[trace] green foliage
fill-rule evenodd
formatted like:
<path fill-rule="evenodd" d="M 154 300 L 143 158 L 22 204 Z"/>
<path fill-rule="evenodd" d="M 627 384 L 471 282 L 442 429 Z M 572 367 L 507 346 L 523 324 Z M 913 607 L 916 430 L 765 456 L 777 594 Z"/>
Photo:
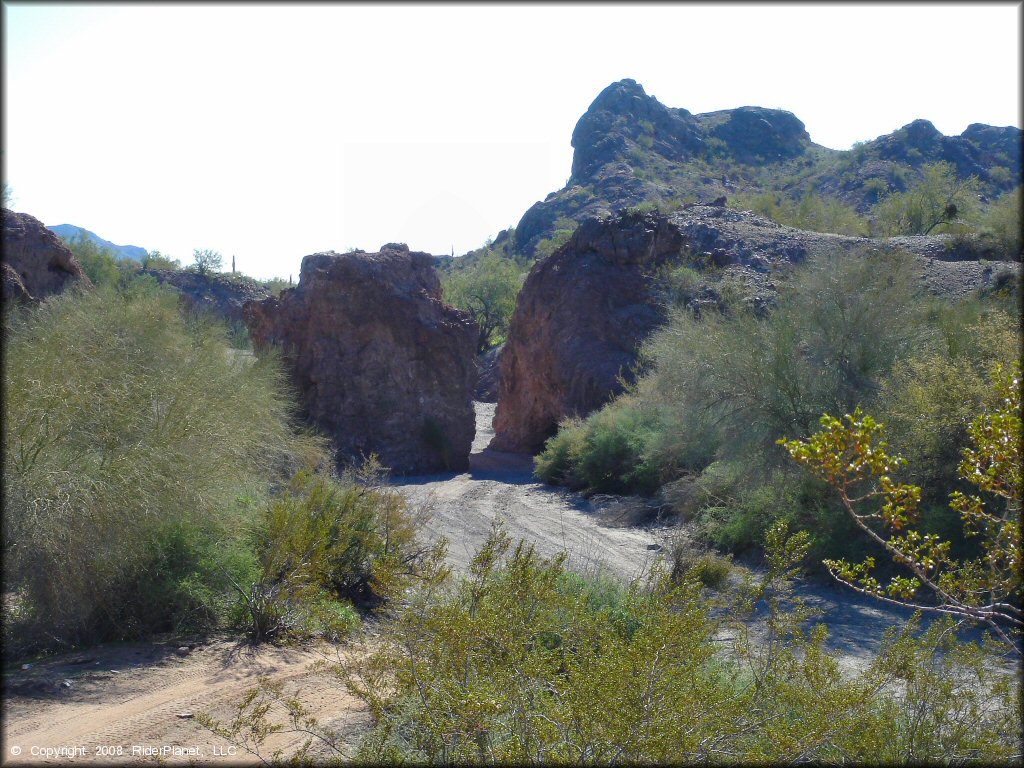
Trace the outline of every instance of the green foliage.
<path fill-rule="evenodd" d="M 1021 341 L 1015 318 L 982 302 L 940 303 L 916 291 L 910 257 L 878 251 L 822 260 L 793 269 L 768 314 L 749 312 L 741 296 L 683 266 L 673 292 L 684 300 L 714 286 L 724 311 L 706 311 L 699 318 L 685 308 L 672 311 L 668 325 L 650 338 L 644 350 L 645 371 L 632 390 L 586 418 L 566 421 L 535 461 L 535 472 L 541 480 L 581 489 L 648 493 L 686 473 L 702 472 L 685 513 L 699 523 L 702 537 L 733 552 L 755 547 L 774 522 L 783 519 L 815 532 L 812 550 L 816 559 L 864 556 L 868 546 L 825 484 L 795 471 L 774 442 L 785 433 L 813 433 L 822 412 L 851 412 L 859 405 L 869 406 L 891 421 L 895 441 L 918 462 L 916 480 L 929 480 L 926 504 L 936 506 L 962 483 L 953 471 L 977 406 L 987 401 L 988 371 L 995 360 L 1011 363 Z M 967 555 L 971 549 L 948 510 L 930 519 L 928 533 L 952 533 L 954 551 Z"/>
<path fill-rule="evenodd" d="M 141 264 L 143 268 L 162 270 L 176 270 L 181 269 L 181 264 L 180 260 L 174 259 L 155 250 L 147 253 Z"/>
<path fill-rule="evenodd" d="M 758 463 L 756 456 L 765 455 L 771 463 L 773 441 L 793 425 L 813 426 L 819 414 L 835 403 L 850 408 L 876 392 L 880 378 L 922 338 L 923 305 L 914 298 L 910 259 L 897 254 L 866 253 L 808 263 L 793 273 L 787 285 L 781 286 L 775 309 L 763 317 L 735 305 L 724 314 L 708 313 L 699 319 L 687 311 L 674 311 L 667 328 L 651 337 L 646 349 L 654 371 L 637 385 L 640 396 L 663 404 L 663 424 L 685 441 L 687 434 L 703 440 L 710 429 L 723 457 Z"/>
<path fill-rule="evenodd" d="M 969 221 L 976 211 L 979 183 L 976 177 L 960 179 L 953 164 L 940 162 L 922 166 L 921 180 L 908 191 L 891 193 L 872 208 L 872 227 L 875 234 L 883 236 L 908 235 L 924 235 L 932 233 L 964 231 L 965 222 Z"/>
<path fill-rule="evenodd" d="M 535 259 L 540 260 L 549 256 L 555 251 L 567 242 L 575 230 L 575 227 L 556 230 L 550 238 L 541 239 L 536 245 L 534 251 Z"/>
<path fill-rule="evenodd" d="M 1020 260 L 1022 252 L 1022 212 L 1021 203 L 1023 194 L 1021 185 L 1005 193 L 991 203 L 981 220 L 982 236 L 993 242 L 1003 258 Z"/>
<path fill-rule="evenodd" d="M 257 577 L 246 586 L 234 581 L 234 587 L 243 607 L 244 625 L 257 642 L 283 633 L 302 635 L 327 633 L 337 638 L 354 626 L 351 604 L 373 605 L 396 594 L 415 576 L 428 552 L 416 539 L 421 521 L 409 512 L 402 496 L 387 486 L 385 474 L 373 459 L 357 472 L 349 472 L 339 481 L 304 471 L 297 474 L 283 494 L 268 503 L 258 524 L 256 550 L 259 565 Z"/>
<path fill-rule="evenodd" d="M 477 352 L 482 353 L 504 342 L 515 303 L 525 275 L 523 269 L 512 259 L 489 252 L 471 265 L 453 270 L 445 279 L 443 285 L 446 301 L 456 307 L 468 311 L 478 323 L 479 329 Z"/>
<path fill-rule="evenodd" d="M 352 751 L 336 735 L 309 716 L 301 701 L 266 683 L 250 691 L 227 726 L 200 714 L 200 723 L 255 751 L 269 733 L 285 730 L 305 735 L 325 748 L 340 762 L 479 764 L 583 764 L 797 763 L 988 761 L 1013 760 L 1021 754 L 1018 687 L 992 670 L 988 649 L 958 642 L 950 624 L 938 622 L 921 636 L 916 622 L 886 636 L 882 653 L 866 671 L 846 673 L 823 647 L 826 628 L 802 629 L 810 612 L 792 595 L 791 579 L 808 543 L 806 535 L 775 525 L 767 538 L 769 572 L 759 584 L 747 576 L 734 592 L 711 599 L 692 576 L 674 582 L 660 572 L 641 582 L 611 590 L 564 571 L 564 556 L 545 561 L 521 541 L 516 547 L 498 527 L 474 557 L 469 574 L 451 586 L 435 581 L 409 594 L 367 659 L 356 659 L 336 669 L 349 690 L 369 705 L 374 727 Z M 723 623 L 715 606 L 729 614 L 730 650 L 714 641 Z M 289 720 L 275 723 L 268 715 L 279 706 Z"/>
<path fill-rule="evenodd" d="M 118 259 L 107 249 L 100 246 L 92 240 L 87 238 L 83 235 L 63 240 L 92 283 L 97 286 L 116 286 L 121 282 L 122 274 Z"/>
<path fill-rule="evenodd" d="M 1024 612 L 1019 608 L 1022 595 L 1021 559 L 1022 553 L 1020 512 L 1024 487 L 1020 401 L 1021 373 L 1019 362 L 1010 373 L 997 366 L 994 374 L 997 407 L 976 417 L 969 430 L 971 445 L 965 449 L 958 470 L 962 477 L 996 500 L 987 504 L 980 496 L 954 491 L 950 506 L 960 514 L 968 536 L 981 536 L 982 557 L 961 561 L 951 556 L 951 543 L 932 533 L 922 533 L 919 528 L 921 488 L 892 480 L 892 475 L 906 460 L 888 453 L 882 424 L 856 410 L 843 421 L 826 415 L 821 418 L 822 429 L 806 440 L 779 440 L 795 461 L 829 484 L 859 528 L 913 575 L 894 575 L 886 587 L 872 574 L 875 564 L 872 556 L 855 565 L 841 559 L 825 561 L 833 576 L 863 593 L 905 605 L 912 605 L 986 624 L 1018 651 L 1001 626 L 1010 625 L 1018 636 L 1024 626 Z M 918 592 L 925 586 L 935 595 L 938 604 L 922 603 Z"/>
<path fill-rule="evenodd" d="M 254 564 L 241 542 L 258 500 L 299 466 L 320 461 L 326 455 L 322 442 L 294 432 L 291 399 L 282 367 L 271 357 L 253 362 L 228 355 L 223 327 L 202 319 L 184 320 L 178 310 L 176 294 L 140 280 L 120 290 L 70 291 L 34 309 L 6 317 L 4 368 L 3 554 L 8 588 L 19 597 L 23 622 L 7 625 L 8 639 L 25 648 L 55 642 L 66 644 L 125 637 L 187 625 L 210 626 L 226 611 L 225 571 L 239 578 Z"/>
<path fill-rule="evenodd" d="M 279 277 L 275 277 L 270 279 L 257 281 L 262 285 L 271 291 L 272 294 L 276 295 L 285 290 L 293 286 L 291 280 Z"/>
<path fill-rule="evenodd" d="M 738 195 L 729 200 L 732 207 L 750 210 L 784 225 L 804 230 L 842 234 L 852 236 L 864 236 L 868 234 L 868 222 L 857 214 L 855 209 L 834 199 L 823 198 L 809 189 L 798 201 L 778 193 L 766 192 L 752 196 Z"/>
<path fill-rule="evenodd" d="M 889 375 L 883 379 L 877 403 L 873 408 L 886 425 L 889 439 L 909 462 L 907 473 L 908 480 L 922 487 L 927 502 L 941 504 L 951 490 L 961 485 L 956 470 L 962 450 L 967 446 L 969 425 L 976 414 L 993 406 L 993 388 L 990 373 L 995 361 L 1009 367 L 1017 357 L 1020 344 L 1018 320 L 1006 312 L 983 309 L 974 302 L 952 308 L 936 318 L 937 339 L 916 349 L 907 358 L 897 361 Z"/>
<path fill-rule="evenodd" d="M 212 272 L 220 272 L 223 267 L 223 257 L 220 253 L 207 249 L 194 249 L 193 253 L 194 265 L 195 270 L 201 275 L 206 275 Z"/>
<path fill-rule="evenodd" d="M 604 492 L 653 491 L 658 485 L 657 468 L 645 459 L 648 442 L 653 438 L 657 415 L 649 409 L 643 409 L 635 401 L 625 398 L 617 402 L 619 407 L 600 410 L 581 422 L 563 424 L 558 434 L 549 441 L 541 455 L 535 461 L 535 472 L 540 479 L 550 483 L 561 483 L 573 488 Z"/>

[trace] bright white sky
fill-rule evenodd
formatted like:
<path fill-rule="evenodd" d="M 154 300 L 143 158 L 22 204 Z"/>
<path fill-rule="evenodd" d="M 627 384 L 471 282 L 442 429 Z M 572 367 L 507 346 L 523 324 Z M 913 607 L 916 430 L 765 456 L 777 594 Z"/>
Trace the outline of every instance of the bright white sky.
<path fill-rule="evenodd" d="M 13 207 L 51 224 L 76 223 L 118 244 L 135 244 L 190 262 L 193 248 L 210 248 L 237 259 L 239 270 L 257 277 L 297 275 L 301 256 L 323 250 L 376 249 L 385 242 L 406 242 L 416 251 L 463 254 L 517 221 L 531 204 L 563 186 L 570 173 L 572 128 L 602 88 L 619 79 L 633 77 L 664 104 L 696 113 L 748 105 L 788 109 L 805 123 L 813 141 L 837 149 L 890 132 L 919 117 L 931 120 L 943 134 L 960 134 L 970 122 L 1020 126 L 1020 4 L 680 5 L 273 5 L 49 4 L 4 2 L 4 178 L 13 190 Z"/>

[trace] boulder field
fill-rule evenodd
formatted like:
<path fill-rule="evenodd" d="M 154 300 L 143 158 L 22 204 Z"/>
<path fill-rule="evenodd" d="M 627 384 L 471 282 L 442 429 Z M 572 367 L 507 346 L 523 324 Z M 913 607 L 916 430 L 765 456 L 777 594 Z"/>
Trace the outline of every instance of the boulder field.
<path fill-rule="evenodd" d="M 377 253 L 320 253 L 304 257 L 298 285 L 274 297 L 244 305 L 243 316 L 257 352 L 272 346 L 279 347 L 293 378 L 305 417 L 333 440 L 339 465 L 358 462 L 372 454 L 398 475 L 466 470 L 475 428 L 472 400 L 477 377 L 475 350 L 478 328 L 468 314 L 445 304 L 431 254 L 412 252 L 404 244 L 387 244 Z"/>

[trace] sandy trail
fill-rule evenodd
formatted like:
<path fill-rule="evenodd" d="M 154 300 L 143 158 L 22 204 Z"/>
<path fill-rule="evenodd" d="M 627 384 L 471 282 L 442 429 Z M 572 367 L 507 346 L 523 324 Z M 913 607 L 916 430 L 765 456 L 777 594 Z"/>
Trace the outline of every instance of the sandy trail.
<path fill-rule="evenodd" d="M 465 569 L 479 546 L 484 542 L 495 518 L 502 520 L 512 540 L 523 539 L 535 545 L 540 555 L 551 556 L 562 551 L 568 552 L 570 566 L 582 572 L 602 567 L 630 580 L 651 564 L 658 553 L 661 538 L 652 530 L 602 527 L 596 520 L 591 505 L 576 494 L 536 482 L 532 475 L 532 457 L 495 451 L 486 447 L 494 435 L 491 425 L 495 404 L 477 403 L 477 431 L 470 459 L 470 471 L 466 473 L 394 478 L 394 485 L 414 506 L 428 509 L 431 515 L 426 531 L 432 539 L 444 534 L 449 540 L 449 560 L 456 569 Z"/>
<path fill-rule="evenodd" d="M 355 731 L 369 720 L 361 704 L 336 682 L 311 669 L 315 661 L 332 657 L 328 647 L 283 648 L 265 645 L 256 647 L 226 639 L 215 639 L 184 653 L 184 646 L 149 643 L 113 644 L 55 657 L 15 676 L 4 700 L 4 764 L 66 764 L 78 762 L 116 763 L 217 764 L 256 763 L 258 759 L 199 726 L 189 717 L 200 710 L 226 722 L 244 693 L 262 676 L 284 683 L 285 693 L 301 692 L 301 698 L 321 722 Z M 265 755 L 279 749 L 288 754 L 303 744 L 303 736 L 283 733 L 270 736 L 263 749 Z M 56 681 L 56 688 L 43 688 L 39 681 Z M 175 753 L 175 746 L 189 751 Z"/>

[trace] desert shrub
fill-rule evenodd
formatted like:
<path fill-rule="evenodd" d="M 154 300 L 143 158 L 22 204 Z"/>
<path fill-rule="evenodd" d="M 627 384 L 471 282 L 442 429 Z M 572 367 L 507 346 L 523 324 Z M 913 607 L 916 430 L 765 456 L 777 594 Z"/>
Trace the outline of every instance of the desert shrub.
<path fill-rule="evenodd" d="M 141 261 L 142 268 L 166 270 L 178 270 L 182 267 L 180 260 L 174 259 L 167 255 L 162 254 L 158 251 L 149 251 Z"/>
<path fill-rule="evenodd" d="M 938 324 L 940 333 L 931 344 L 924 345 L 907 358 L 897 362 L 890 374 L 882 382 L 877 410 L 881 420 L 886 424 L 890 442 L 909 461 L 907 479 L 924 488 L 926 501 L 940 502 L 959 484 L 956 467 L 967 441 L 967 429 L 975 414 L 992 405 L 991 365 L 994 361 L 1009 366 L 1019 355 L 1020 337 L 1016 319 L 1001 310 L 983 310 L 977 305 L 963 305 L 944 312 Z"/>
<path fill-rule="evenodd" d="M 244 571 L 246 558 L 234 550 L 259 500 L 301 466 L 319 462 L 325 454 L 322 441 L 295 431 L 292 399 L 282 366 L 272 357 L 251 362 L 228 354 L 225 328 L 202 318 L 183 319 L 174 293 L 139 279 L 120 290 L 72 291 L 5 319 L 4 398 L 4 552 L 8 590 L 19 596 L 27 622 L 18 633 L 29 644 L 45 640 L 68 643 L 129 636 L 179 625 L 193 617 L 211 621 L 224 594 L 224 570 Z"/>
<path fill-rule="evenodd" d="M 299 635 L 329 632 L 338 637 L 354 626 L 352 606 L 372 606 L 395 594 L 414 576 L 430 551 L 416 539 L 421 520 L 409 511 L 402 495 L 386 486 L 386 475 L 373 459 L 357 471 L 351 470 L 338 480 L 304 471 L 297 474 L 283 493 L 267 504 L 256 528 L 255 550 L 259 565 L 254 580 L 233 583 L 241 604 L 239 613 L 248 632 L 258 641 L 284 633 Z"/>
<path fill-rule="evenodd" d="M 498 530 L 479 550 L 467 575 L 454 584 L 435 583 L 411 593 L 369 656 L 339 668 L 349 690 L 368 704 L 374 725 L 355 750 L 347 750 L 337 736 L 304 714 L 302 703 L 269 684 L 255 689 L 240 703 L 238 716 L 227 726 L 201 714 L 200 721 L 222 735 L 243 743 L 257 741 L 275 727 L 267 713 L 281 704 L 295 732 L 310 736 L 333 748 L 340 762 L 478 764 L 767 762 L 964 761 L 1013 760 L 1020 756 L 1018 686 L 992 669 L 988 649 L 959 642 L 950 622 L 938 622 L 922 634 L 916 622 L 886 636 L 882 653 L 865 672 L 843 673 L 836 657 L 824 650 L 825 626 L 802 630 L 808 612 L 793 597 L 788 578 L 807 543 L 804 535 L 789 536 L 779 527 L 769 536 L 769 572 L 760 585 L 747 577 L 732 596 L 710 598 L 693 578 L 674 583 L 661 572 L 619 591 L 623 595 L 611 609 L 592 600 L 593 591 L 565 573 L 562 556 L 545 561 L 521 541 L 516 547 Z M 729 606 L 732 651 L 713 641 L 723 620 L 711 618 L 713 605 Z"/>
<path fill-rule="evenodd" d="M 666 327 L 652 336 L 642 352 L 648 369 L 631 392 L 584 419 L 564 424 L 536 461 L 538 477 L 572 487 L 645 493 L 688 472 L 709 472 L 707 488 L 726 467 L 733 485 L 704 493 L 695 514 L 713 544 L 735 551 L 755 546 L 774 521 L 785 518 L 816 533 L 812 551 L 816 558 L 854 556 L 863 546 L 845 517 L 820 483 L 810 483 L 794 472 L 774 442 L 785 433 L 811 433 L 823 412 L 850 412 L 859 405 L 875 403 L 894 420 L 894 443 L 912 445 L 923 459 L 920 470 L 934 473 L 937 493 L 947 493 L 954 476 L 949 456 L 961 446 L 972 408 L 984 389 L 982 372 L 991 361 L 1012 355 L 1020 344 L 1010 316 L 982 302 L 940 303 L 917 290 L 909 256 L 876 251 L 826 259 L 794 268 L 770 312 L 757 315 L 723 289 L 724 312 L 673 311 Z M 940 529 L 950 524 L 941 514 L 934 521 Z"/>
<path fill-rule="evenodd" d="M 774 310 L 763 317 L 737 306 L 725 314 L 708 313 L 699 319 L 687 311 L 674 311 L 667 327 L 650 338 L 646 351 L 655 371 L 640 383 L 639 394 L 680 412 L 679 423 L 714 423 L 724 457 L 775 455 L 770 446 L 792 423 L 812 427 L 821 413 L 834 404 L 849 408 L 876 393 L 880 377 L 926 334 L 922 326 L 923 305 L 915 297 L 909 259 L 898 254 L 868 253 L 810 263 L 793 272 L 789 284 L 781 288 Z"/>
<path fill-rule="evenodd" d="M 720 589 L 727 584 L 729 576 L 732 571 L 731 556 L 722 556 L 712 551 L 701 551 L 695 548 L 683 536 L 676 536 L 671 543 L 669 554 L 670 577 L 675 583 L 686 580 L 698 582 L 704 586 L 713 589 Z"/>
<path fill-rule="evenodd" d="M 786 226 L 812 231 L 834 233 L 855 236 L 868 235 L 868 222 L 858 214 L 854 208 L 834 199 L 825 198 L 809 189 L 798 200 L 772 191 L 753 195 L 736 195 L 729 201 L 732 207 L 747 209 Z"/>
<path fill-rule="evenodd" d="M 883 236 L 908 235 L 924 235 L 932 233 L 963 231 L 976 212 L 979 183 L 976 177 L 961 179 L 953 165 L 945 162 L 922 165 L 921 178 L 907 191 L 892 193 L 882 199 L 871 209 L 872 233 Z"/>
<path fill-rule="evenodd" d="M 981 229 L 983 238 L 991 241 L 1005 259 L 1021 260 L 1022 251 L 1022 230 L 1024 226 L 1022 219 L 1021 201 L 1023 193 L 1021 185 L 1014 189 L 1006 192 L 990 204 L 981 219 Z"/>
<path fill-rule="evenodd" d="M 651 492 L 658 486 L 659 470 L 647 457 L 649 444 L 657 430 L 657 413 L 627 396 L 616 401 L 615 405 L 600 410 L 583 420 L 564 423 L 555 437 L 551 438 L 535 461 L 535 474 L 546 482 L 564 484 L 574 488 L 597 492 Z"/>
<path fill-rule="evenodd" d="M 534 256 L 537 261 L 546 258 L 567 242 L 575 231 L 575 227 L 555 230 L 551 237 L 542 239 L 536 244 L 534 251 Z"/>
<path fill-rule="evenodd" d="M 847 514 L 867 536 L 898 563 L 903 571 L 884 584 L 876 577 L 874 556 L 853 565 L 845 560 L 826 560 L 825 564 L 834 578 L 864 593 L 890 602 L 950 614 L 962 620 L 985 624 L 1020 655 L 1016 642 L 1024 629 L 1020 564 L 1022 548 L 1020 517 L 1024 485 L 1021 468 L 1021 366 L 1017 360 L 1008 371 L 997 364 L 992 372 L 995 405 L 974 417 L 969 428 L 970 441 L 957 468 L 962 478 L 987 496 L 952 492 L 950 507 L 961 515 L 966 534 L 980 539 L 980 556 L 967 559 L 953 555 L 951 543 L 918 528 L 921 517 L 921 487 L 892 479 L 895 473 L 907 460 L 887 450 L 883 425 L 858 409 L 841 420 L 823 414 L 820 431 L 805 440 L 779 440 L 794 460 L 833 488 Z"/>
<path fill-rule="evenodd" d="M 99 286 L 115 286 L 121 281 L 122 271 L 119 267 L 119 261 L 109 250 L 100 246 L 92 240 L 82 235 L 63 240 L 93 284 Z"/>
<path fill-rule="evenodd" d="M 534 474 L 542 481 L 551 484 L 560 484 L 575 488 L 582 487 L 581 481 L 573 472 L 575 461 L 582 451 L 582 443 L 585 433 L 582 420 L 576 417 L 570 417 L 561 421 L 557 434 L 546 442 L 543 451 L 534 458 Z"/>
<path fill-rule="evenodd" d="M 223 256 L 219 253 L 210 249 L 194 249 L 193 254 L 193 267 L 198 274 L 203 275 L 220 272 L 223 267 Z"/>

